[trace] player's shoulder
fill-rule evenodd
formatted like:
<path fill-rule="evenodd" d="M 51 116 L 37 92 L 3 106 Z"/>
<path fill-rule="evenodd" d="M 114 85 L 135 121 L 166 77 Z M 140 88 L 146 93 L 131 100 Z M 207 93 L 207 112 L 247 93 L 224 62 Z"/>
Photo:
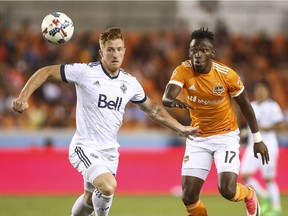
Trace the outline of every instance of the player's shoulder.
<path fill-rule="evenodd" d="M 213 60 L 213 68 L 216 72 L 224 75 L 228 75 L 230 73 L 235 73 L 235 71 L 233 69 L 226 65 L 220 62 Z"/>
<path fill-rule="evenodd" d="M 128 83 L 135 85 L 138 85 L 139 83 L 138 78 L 133 75 L 132 75 L 126 71 L 122 68 L 120 68 L 119 77 L 118 75 L 119 80 L 121 80 Z"/>
<path fill-rule="evenodd" d="M 177 68 L 179 68 L 182 69 L 180 68 L 185 69 L 191 69 L 193 65 L 192 64 L 191 60 L 186 60 L 182 62 Z"/>
<path fill-rule="evenodd" d="M 94 68 L 100 65 L 100 62 L 98 61 L 96 62 L 82 63 L 78 62 L 65 64 L 67 66 L 71 68 Z"/>
<path fill-rule="evenodd" d="M 186 73 L 189 72 L 192 70 L 193 70 L 193 66 L 191 60 L 187 60 L 182 62 L 181 63 L 181 64 L 176 67 L 173 72 L 172 77 L 173 77 L 180 74 L 185 75 L 190 74 L 192 73 Z"/>
<path fill-rule="evenodd" d="M 115 78 L 119 81 L 121 81 L 130 85 L 137 86 L 140 84 L 141 85 L 135 76 L 132 75 L 126 71 L 122 68 L 120 68 L 119 74 L 117 78 Z"/>
<path fill-rule="evenodd" d="M 122 68 L 120 68 L 120 72 L 122 76 L 123 74 L 123 77 L 127 78 L 130 79 L 128 78 L 136 79 L 136 77 L 135 77 L 126 71 Z"/>
<path fill-rule="evenodd" d="M 96 61 L 96 62 L 82 63 L 84 64 L 91 68 L 93 68 L 101 66 L 101 62 L 100 61 Z"/>
<path fill-rule="evenodd" d="M 269 98 L 265 100 L 263 104 L 266 106 L 280 106 L 277 101 L 271 98 Z"/>

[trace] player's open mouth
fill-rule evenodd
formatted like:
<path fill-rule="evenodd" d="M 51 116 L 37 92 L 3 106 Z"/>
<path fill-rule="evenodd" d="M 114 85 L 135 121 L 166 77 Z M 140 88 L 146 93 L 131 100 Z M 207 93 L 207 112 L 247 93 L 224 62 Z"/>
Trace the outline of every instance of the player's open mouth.
<path fill-rule="evenodd" d="M 203 64 L 199 61 L 198 60 L 194 61 L 194 66 L 201 66 Z"/>

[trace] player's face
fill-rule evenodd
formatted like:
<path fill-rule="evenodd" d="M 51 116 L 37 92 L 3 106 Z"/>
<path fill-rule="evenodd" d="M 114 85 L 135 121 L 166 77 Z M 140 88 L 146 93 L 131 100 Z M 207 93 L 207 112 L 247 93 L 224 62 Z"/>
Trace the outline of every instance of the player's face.
<path fill-rule="evenodd" d="M 102 62 L 105 69 L 109 72 L 113 74 L 118 72 L 122 64 L 124 58 L 125 50 L 124 44 L 123 40 L 119 39 L 115 39 L 117 40 L 108 40 L 104 45 L 104 46 L 99 52 L 102 58 L 101 59 Z"/>
<path fill-rule="evenodd" d="M 254 96 L 256 101 L 261 102 L 267 99 L 268 97 L 269 99 L 269 90 L 264 84 L 258 83 L 255 87 L 254 92 Z"/>
<path fill-rule="evenodd" d="M 213 48 L 213 44 L 207 39 L 193 39 L 190 44 L 189 53 L 189 57 L 190 57 L 195 71 L 199 73 L 208 73 L 210 70 L 212 65 L 212 61 L 215 56 L 216 51 Z"/>

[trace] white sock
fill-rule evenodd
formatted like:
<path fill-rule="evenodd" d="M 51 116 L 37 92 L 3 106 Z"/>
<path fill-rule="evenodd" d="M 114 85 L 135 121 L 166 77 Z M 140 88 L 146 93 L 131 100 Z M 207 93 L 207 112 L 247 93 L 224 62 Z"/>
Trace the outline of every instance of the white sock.
<path fill-rule="evenodd" d="M 70 216 L 90 216 L 93 212 L 94 210 L 92 206 L 88 206 L 88 205 L 84 203 L 84 194 L 82 194 L 82 195 L 78 197 L 78 198 L 75 202 L 72 208 L 72 215 Z"/>
<path fill-rule="evenodd" d="M 111 196 L 103 195 L 100 191 L 96 190 L 93 192 L 92 199 L 93 206 L 95 210 L 97 216 L 108 216 L 112 204 L 113 196 L 112 194 Z"/>
<path fill-rule="evenodd" d="M 277 186 L 276 182 L 273 181 L 267 184 L 268 191 L 270 195 L 272 208 L 277 209 L 281 209 L 280 193 L 279 191 L 278 184 Z"/>
<path fill-rule="evenodd" d="M 256 192 L 261 198 L 265 198 L 269 196 L 268 195 L 267 191 L 256 179 L 251 177 L 251 178 L 248 179 L 246 183 L 249 184 L 251 184 L 254 188 Z"/>

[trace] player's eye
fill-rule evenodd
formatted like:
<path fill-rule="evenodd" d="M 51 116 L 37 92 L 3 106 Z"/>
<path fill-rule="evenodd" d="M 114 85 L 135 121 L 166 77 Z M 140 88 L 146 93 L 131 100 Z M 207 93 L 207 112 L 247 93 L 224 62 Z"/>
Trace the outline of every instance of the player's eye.
<path fill-rule="evenodd" d="M 123 47 L 119 47 L 117 50 L 119 51 L 117 52 L 123 52 L 124 50 L 124 48 Z"/>
<path fill-rule="evenodd" d="M 113 53 L 114 51 L 115 50 L 111 48 L 107 48 L 107 52 L 109 53 Z"/>
<path fill-rule="evenodd" d="M 197 53 L 197 50 L 193 49 L 190 48 L 189 51 L 190 53 L 195 54 Z"/>

